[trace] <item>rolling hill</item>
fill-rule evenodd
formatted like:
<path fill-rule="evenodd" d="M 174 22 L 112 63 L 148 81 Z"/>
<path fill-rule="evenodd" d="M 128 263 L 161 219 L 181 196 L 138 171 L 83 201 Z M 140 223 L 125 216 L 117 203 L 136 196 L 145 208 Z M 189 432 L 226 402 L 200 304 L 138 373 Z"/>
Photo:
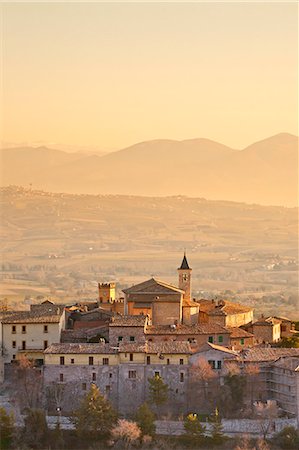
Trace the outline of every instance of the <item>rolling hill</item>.
<path fill-rule="evenodd" d="M 290 134 L 282 133 L 252 144 L 241 150 L 232 149 L 219 143 L 206 139 L 193 139 L 180 141 L 168 140 L 157 140 L 142 142 L 121 150 L 101 156 L 70 153 L 44 148 L 18 148 L 1 150 L 2 171 L 1 178 L 1 186 L 12 184 L 27 185 L 32 184 L 34 188 L 49 190 L 56 192 L 158 196 L 179 195 L 265 204 L 272 204 L 288 206 L 296 206 L 298 202 L 298 138 Z"/>

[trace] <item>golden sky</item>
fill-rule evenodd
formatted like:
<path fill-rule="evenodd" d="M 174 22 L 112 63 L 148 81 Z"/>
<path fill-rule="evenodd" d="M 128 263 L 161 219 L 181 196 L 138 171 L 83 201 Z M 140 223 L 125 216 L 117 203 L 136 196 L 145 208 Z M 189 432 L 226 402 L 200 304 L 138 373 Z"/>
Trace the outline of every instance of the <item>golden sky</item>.
<path fill-rule="evenodd" d="M 100 149 L 118 149 L 140 141 L 162 138 L 183 139 L 202 137 L 213 139 L 236 148 L 241 148 L 255 141 L 280 132 L 298 133 L 297 95 L 298 73 L 298 19 L 296 3 L 254 3 L 10 3 L 1 4 L 2 26 L 1 46 L 2 52 L 2 117 L 1 122 L 2 142 L 27 143 L 39 142 L 94 146 Z"/>

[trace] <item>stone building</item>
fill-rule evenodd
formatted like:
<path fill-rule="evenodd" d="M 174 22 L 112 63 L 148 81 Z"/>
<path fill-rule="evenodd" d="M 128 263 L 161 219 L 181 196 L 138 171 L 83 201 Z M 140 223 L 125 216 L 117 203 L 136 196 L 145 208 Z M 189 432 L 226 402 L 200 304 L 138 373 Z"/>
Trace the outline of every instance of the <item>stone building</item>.
<path fill-rule="evenodd" d="M 179 325 L 148 325 L 146 328 L 146 340 L 154 342 L 163 342 L 168 341 L 179 342 L 183 341 L 188 342 L 195 348 L 201 346 L 207 342 L 219 344 L 225 346 L 230 346 L 230 331 L 218 324 L 202 324 L 190 325 L 181 324 Z"/>
<path fill-rule="evenodd" d="M 158 325 L 170 325 L 182 322 L 183 313 L 182 303 L 184 291 L 174 286 L 159 280 L 153 278 L 124 290 L 125 296 L 125 312 L 129 315 L 139 315 L 141 314 L 149 316 L 153 324 Z"/>
<path fill-rule="evenodd" d="M 220 373 L 224 370 L 226 361 L 234 360 L 238 357 L 238 352 L 234 351 L 222 346 L 213 344 L 208 342 L 195 352 L 190 358 L 190 364 L 194 366 L 198 365 L 202 359 L 206 360 L 211 365 L 212 369 Z"/>
<path fill-rule="evenodd" d="M 241 328 L 236 327 L 228 328 L 229 332 L 230 330 L 230 345 L 232 349 L 237 350 L 241 350 L 245 348 L 251 347 L 255 345 L 255 339 L 253 334 Z"/>
<path fill-rule="evenodd" d="M 37 309 L 30 311 L 23 311 L 1 314 L 0 323 L 0 344 L 3 348 L 4 363 L 9 363 L 17 359 L 22 355 L 24 355 L 31 359 L 35 360 L 41 364 L 44 357 L 43 352 L 50 344 L 60 342 L 61 333 L 65 326 L 65 312 L 57 308 L 50 312 Z"/>
<path fill-rule="evenodd" d="M 281 321 L 273 317 L 266 317 L 262 316 L 256 321 L 251 323 L 246 326 L 246 330 L 254 335 L 257 344 L 274 343 L 279 341 L 281 337 Z"/>
<path fill-rule="evenodd" d="M 295 416 L 299 418 L 299 356 L 297 357 L 282 357 L 271 364 L 268 374 L 268 388 L 271 398 L 276 401 L 283 410 L 291 416 Z"/>
<path fill-rule="evenodd" d="M 188 381 L 188 358 L 191 353 L 189 343 L 149 343 L 140 344 L 120 342 L 119 347 L 112 347 L 108 344 L 54 344 L 45 350 L 45 364 L 43 368 L 44 385 L 45 390 L 57 387 L 58 384 L 64 386 L 66 396 L 62 407 L 65 412 L 69 405 L 69 393 L 76 394 L 77 401 L 89 388 L 91 383 L 95 383 L 122 414 L 133 413 L 148 397 L 148 378 L 155 376 L 161 376 L 164 382 L 168 384 L 171 394 L 171 400 L 175 403 L 183 405 Z"/>
<path fill-rule="evenodd" d="M 149 320 L 148 316 L 141 315 L 137 316 L 116 316 L 112 318 L 109 324 L 109 344 L 112 346 L 119 346 L 120 343 L 137 343 L 141 344 L 145 343 L 145 333 L 147 325 Z"/>
<path fill-rule="evenodd" d="M 199 323 L 217 323 L 223 326 L 228 327 L 239 327 L 249 323 L 253 321 L 253 309 L 246 306 L 225 300 L 210 300 L 201 299 L 199 302 Z"/>

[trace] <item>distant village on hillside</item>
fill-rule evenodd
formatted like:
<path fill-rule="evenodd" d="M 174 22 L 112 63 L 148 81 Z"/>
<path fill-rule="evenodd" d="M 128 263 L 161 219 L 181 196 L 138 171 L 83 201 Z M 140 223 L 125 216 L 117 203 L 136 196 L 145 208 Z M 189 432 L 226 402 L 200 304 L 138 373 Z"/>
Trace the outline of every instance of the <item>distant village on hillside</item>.
<path fill-rule="evenodd" d="M 116 286 L 114 282 L 98 283 L 98 299 L 75 304 L 61 305 L 48 300 L 30 306 L 30 310 L 16 311 L 3 310 L 0 314 L 1 362 L 1 383 L 26 403 L 16 387 L 14 373 L 27 359 L 36 373 L 40 374 L 42 381 L 38 399 L 49 414 L 57 414 L 57 407 L 64 416 L 70 413 L 94 383 L 122 415 L 130 415 L 149 398 L 149 380 L 152 376 L 160 379 L 169 387 L 168 409 L 174 416 L 183 415 L 193 409 L 209 415 L 216 407 L 221 408 L 224 417 L 237 416 L 248 417 L 255 402 L 275 402 L 281 416 L 299 418 L 299 349 L 286 344 L 296 338 L 295 324 L 286 317 L 255 317 L 251 307 L 220 299 L 197 299 L 192 297 L 192 271 L 185 253 L 178 269 L 178 287 L 153 278 L 125 289 L 122 297 L 116 298 Z M 238 403 L 233 405 L 228 398 L 233 398 L 232 387 L 226 380 L 232 370 L 247 380 L 247 387 Z M 58 400 L 53 393 L 62 385 L 63 391 Z"/>

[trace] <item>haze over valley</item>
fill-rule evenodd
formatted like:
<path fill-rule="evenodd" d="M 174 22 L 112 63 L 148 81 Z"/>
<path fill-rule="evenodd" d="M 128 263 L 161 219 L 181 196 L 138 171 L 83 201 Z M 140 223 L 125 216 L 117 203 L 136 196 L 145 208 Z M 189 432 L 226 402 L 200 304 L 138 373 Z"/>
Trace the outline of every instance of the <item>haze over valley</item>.
<path fill-rule="evenodd" d="M 100 194 L 113 194 L 155 196 L 185 195 L 193 197 L 202 197 L 213 200 L 225 200 L 269 205 L 298 206 L 298 137 L 287 133 L 281 133 L 252 144 L 240 151 L 207 139 L 193 139 L 178 141 L 165 139 L 141 142 L 124 149 L 102 155 L 77 152 L 72 153 L 44 147 L 34 148 L 10 148 L 1 150 L 1 185 L 19 185 L 56 192 Z"/>

